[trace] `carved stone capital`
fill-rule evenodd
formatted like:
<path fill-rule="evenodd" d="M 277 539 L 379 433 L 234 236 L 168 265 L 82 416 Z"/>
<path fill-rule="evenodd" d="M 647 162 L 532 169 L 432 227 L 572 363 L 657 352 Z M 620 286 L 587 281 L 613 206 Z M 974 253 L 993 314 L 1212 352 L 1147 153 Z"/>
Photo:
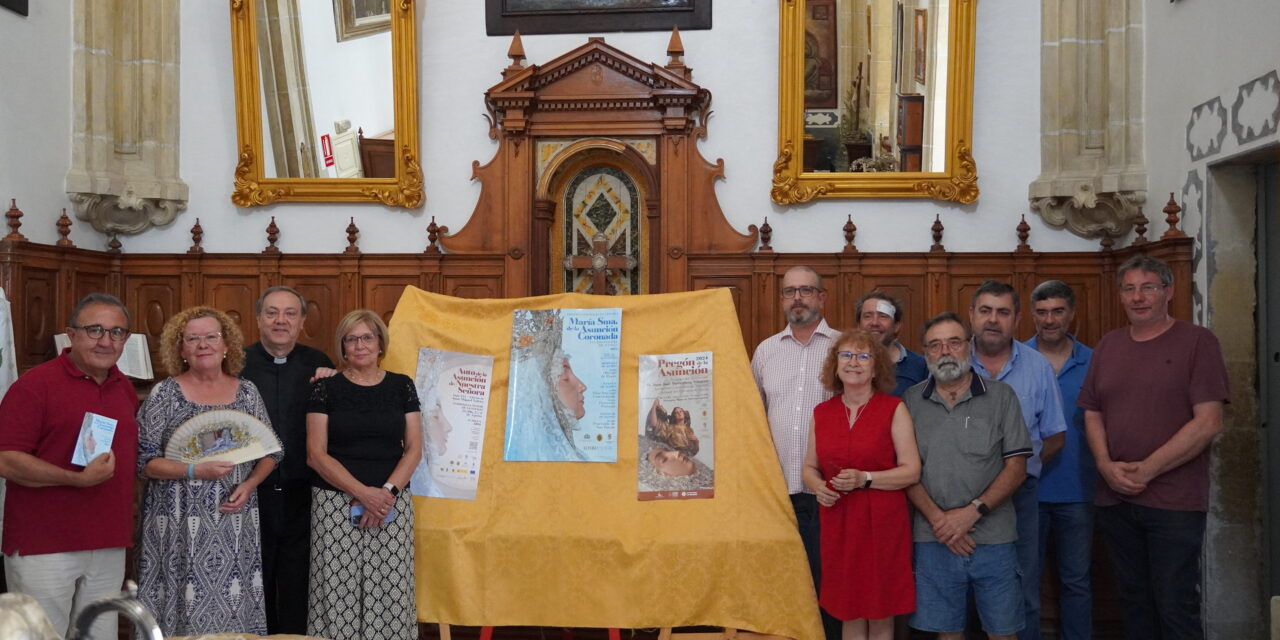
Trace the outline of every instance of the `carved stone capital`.
<path fill-rule="evenodd" d="M 1146 191 L 1095 192 L 1089 182 L 1082 182 L 1072 196 L 1031 197 L 1031 205 L 1048 224 L 1057 228 L 1065 228 L 1085 238 L 1096 238 L 1104 236 L 1119 236 L 1129 232 L 1140 214 L 1139 207 L 1146 202 Z"/>
<path fill-rule="evenodd" d="M 90 193 L 70 193 L 70 197 L 74 204 L 77 218 L 89 222 L 96 231 L 107 234 L 121 234 L 132 235 L 140 233 L 154 226 L 163 226 L 173 221 L 179 212 L 186 210 L 186 201 L 155 198 L 142 198 Z"/>

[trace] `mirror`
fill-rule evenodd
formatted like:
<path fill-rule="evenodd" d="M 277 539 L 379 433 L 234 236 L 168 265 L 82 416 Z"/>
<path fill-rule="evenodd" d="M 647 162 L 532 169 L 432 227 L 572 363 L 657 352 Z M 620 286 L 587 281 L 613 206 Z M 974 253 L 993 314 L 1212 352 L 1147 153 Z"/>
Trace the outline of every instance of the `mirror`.
<path fill-rule="evenodd" d="M 259 206 L 281 201 L 379 202 L 391 206 L 417 208 L 424 202 L 418 144 L 416 23 L 414 0 L 332 0 L 332 4 L 313 0 L 231 0 L 232 40 L 236 95 L 238 154 L 232 202 L 240 207 Z"/>
<path fill-rule="evenodd" d="M 976 0 L 784 0 L 781 5 L 780 36 L 779 142 L 770 197 L 778 204 L 802 203 L 817 198 L 884 197 L 921 197 L 970 203 L 978 197 L 976 168 L 971 153 L 972 109 Z"/>

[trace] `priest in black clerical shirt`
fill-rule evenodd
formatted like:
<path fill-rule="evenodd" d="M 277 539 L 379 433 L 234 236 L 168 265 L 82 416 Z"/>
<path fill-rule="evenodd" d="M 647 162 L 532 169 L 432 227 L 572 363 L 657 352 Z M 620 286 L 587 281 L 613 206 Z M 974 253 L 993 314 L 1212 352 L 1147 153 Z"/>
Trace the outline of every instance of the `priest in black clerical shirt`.
<path fill-rule="evenodd" d="M 283 460 L 258 488 L 265 600 L 269 634 L 305 634 L 309 594 L 310 480 L 311 472 L 306 463 L 305 405 L 314 379 L 334 374 L 333 363 L 325 352 L 297 343 L 307 309 L 304 297 L 291 287 L 277 286 L 266 289 L 255 306 L 260 335 L 260 341 L 245 347 L 245 365 L 241 375 L 256 385 L 265 403 L 272 425 L 280 437 L 285 453 Z"/>

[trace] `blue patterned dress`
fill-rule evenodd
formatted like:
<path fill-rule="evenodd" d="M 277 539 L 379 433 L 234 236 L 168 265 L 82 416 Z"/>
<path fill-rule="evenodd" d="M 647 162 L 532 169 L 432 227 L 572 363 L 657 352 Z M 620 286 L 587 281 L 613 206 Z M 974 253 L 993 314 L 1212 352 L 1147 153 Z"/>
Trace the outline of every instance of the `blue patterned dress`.
<path fill-rule="evenodd" d="M 239 514 L 224 514 L 217 511 L 239 482 L 248 477 L 257 461 L 240 464 L 220 480 L 145 480 L 139 548 L 139 598 L 154 613 L 165 636 L 234 632 L 265 635 L 267 631 L 264 601 L 258 504 L 255 491 Z M 153 458 L 162 457 L 169 435 L 187 419 L 209 410 L 232 409 L 246 412 L 270 424 L 263 402 L 254 384 L 241 379 L 234 401 L 226 405 L 201 405 L 187 400 L 176 381 L 170 378 L 159 383 L 140 409 L 138 472 Z M 284 453 L 271 454 L 278 464 Z"/>

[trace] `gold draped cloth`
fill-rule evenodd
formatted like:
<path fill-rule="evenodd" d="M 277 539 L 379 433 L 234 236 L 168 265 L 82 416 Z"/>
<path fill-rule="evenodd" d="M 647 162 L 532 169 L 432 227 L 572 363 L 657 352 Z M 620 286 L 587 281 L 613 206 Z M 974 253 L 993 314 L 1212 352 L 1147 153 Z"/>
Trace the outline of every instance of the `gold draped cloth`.
<path fill-rule="evenodd" d="M 573 293 L 520 299 L 460 299 L 407 287 L 393 314 L 385 368 L 413 377 L 420 347 L 490 355 L 495 361 L 476 501 L 415 497 L 416 581 L 419 620 L 463 625 L 648 628 L 702 625 L 726 627 L 807 640 L 823 636 L 813 585 L 763 408 L 752 376 L 730 291 L 723 289 L 644 296 L 594 296 Z M 520 309 L 621 307 L 618 462 L 504 462 L 503 450 L 513 310 Z M 713 351 L 715 490 L 713 499 L 637 501 L 637 364 L 639 355 Z"/>

